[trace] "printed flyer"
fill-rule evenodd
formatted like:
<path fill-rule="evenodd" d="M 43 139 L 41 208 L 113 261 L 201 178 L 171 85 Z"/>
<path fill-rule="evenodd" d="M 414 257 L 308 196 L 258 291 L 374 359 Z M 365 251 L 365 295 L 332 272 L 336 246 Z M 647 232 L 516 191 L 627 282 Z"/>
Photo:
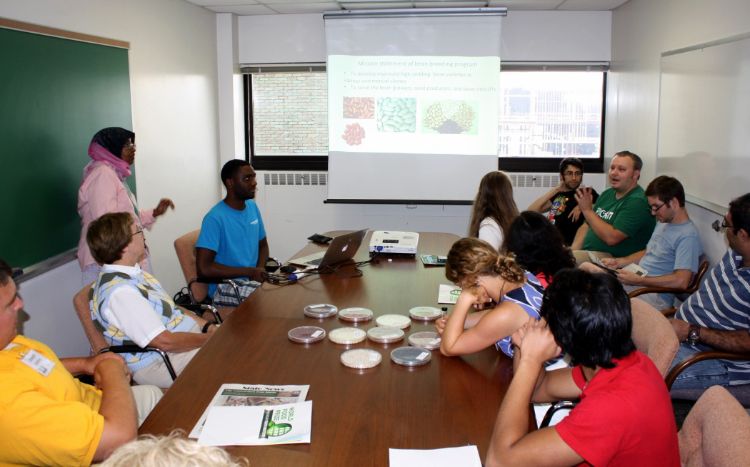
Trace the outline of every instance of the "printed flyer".
<path fill-rule="evenodd" d="M 212 446 L 247 445 L 264 445 L 310 443 L 312 414 L 312 400 L 299 403 L 270 406 L 217 406 L 210 409 L 206 422 L 198 439 L 198 444 Z"/>
<path fill-rule="evenodd" d="M 310 385 L 288 385 L 284 386 L 260 385 L 223 384 L 210 403 L 191 432 L 189 438 L 199 438 L 209 412 L 212 407 L 225 406 L 266 406 L 304 402 Z"/>

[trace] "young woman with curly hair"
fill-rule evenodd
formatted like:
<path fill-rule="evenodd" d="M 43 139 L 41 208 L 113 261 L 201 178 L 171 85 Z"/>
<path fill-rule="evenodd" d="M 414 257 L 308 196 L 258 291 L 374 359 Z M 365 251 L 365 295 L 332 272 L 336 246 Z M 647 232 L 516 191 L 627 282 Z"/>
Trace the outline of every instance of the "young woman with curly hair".
<path fill-rule="evenodd" d="M 543 288 L 534 275 L 521 268 L 512 257 L 501 255 L 488 243 L 475 238 L 464 238 L 453 244 L 447 258 L 446 277 L 463 288 L 451 315 L 440 319 L 435 324 L 442 337 L 441 352 L 449 356 L 470 354 L 481 350 L 493 344 L 506 355 L 513 356 L 510 336 L 531 317 L 539 319 Z M 475 306 L 494 302 L 493 308 L 471 313 Z"/>

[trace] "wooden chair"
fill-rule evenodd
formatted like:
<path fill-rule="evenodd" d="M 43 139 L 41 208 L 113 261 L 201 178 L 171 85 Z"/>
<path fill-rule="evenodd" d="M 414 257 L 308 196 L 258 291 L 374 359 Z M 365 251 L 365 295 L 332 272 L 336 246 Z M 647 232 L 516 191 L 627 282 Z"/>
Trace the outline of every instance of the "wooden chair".
<path fill-rule="evenodd" d="M 746 352 L 733 352 L 714 350 L 705 350 L 707 351 L 697 352 L 673 367 L 665 377 L 665 381 L 670 392 L 672 399 L 689 400 L 696 400 L 701 397 L 705 390 L 704 388 L 694 389 L 672 389 L 672 386 L 681 372 L 693 365 L 705 360 L 718 359 L 737 361 L 750 361 L 750 353 Z M 744 384 L 746 385 L 732 386 L 726 388 L 743 406 L 750 407 L 750 384 Z M 678 308 L 672 307 L 660 311 L 666 318 L 673 318 Z M 700 263 L 702 268 L 704 263 Z"/>
<path fill-rule="evenodd" d="M 679 342 L 669 320 L 647 303 L 638 299 L 631 299 L 632 326 L 631 337 L 637 349 L 647 355 L 652 361 L 662 376 L 666 375 L 679 347 Z M 552 405 L 543 418 L 540 427 L 548 426 L 557 410 L 572 409 L 576 404 L 571 401 L 561 401 Z"/>
<path fill-rule="evenodd" d="M 122 353 L 139 353 L 154 352 L 160 355 L 173 381 L 176 379 L 177 375 L 166 352 L 160 349 L 153 347 L 141 347 L 135 344 L 128 344 L 116 346 L 109 346 L 103 336 L 103 330 L 100 325 L 92 320 L 91 315 L 91 301 L 93 298 L 93 291 L 92 284 L 86 286 L 75 295 L 73 300 L 74 308 L 83 328 L 91 347 L 91 353 L 96 354 L 105 352 Z"/>
<path fill-rule="evenodd" d="M 683 301 L 691 294 L 698 290 L 702 280 L 709 267 L 709 263 L 707 259 L 703 258 L 700 263 L 698 270 L 693 275 L 687 287 L 683 288 L 677 288 L 654 286 L 649 286 L 643 287 L 633 290 L 628 294 L 631 299 L 645 294 L 654 293 L 670 293 L 675 295 L 679 299 Z"/>
<path fill-rule="evenodd" d="M 678 435 L 681 465 L 687 467 L 694 467 L 706 465 L 725 466 L 747 465 L 749 452 L 748 443 L 750 439 L 750 417 L 743 407 L 722 386 L 713 386 L 704 392 L 688 414 Z"/>
<path fill-rule="evenodd" d="M 679 374 L 689 367 L 705 360 L 718 359 L 737 361 L 750 361 L 750 353 L 747 352 L 739 353 L 715 350 L 708 350 L 706 351 L 698 352 L 675 365 L 667 375 L 665 379 L 668 388 L 673 399 L 690 400 L 698 400 L 706 390 L 703 388 L 693 389 L 671 388 Z M 750 383 L 736 386 L 729 386 L 725 389 L 740 403 L 746 407 L 750 407 Z"/>

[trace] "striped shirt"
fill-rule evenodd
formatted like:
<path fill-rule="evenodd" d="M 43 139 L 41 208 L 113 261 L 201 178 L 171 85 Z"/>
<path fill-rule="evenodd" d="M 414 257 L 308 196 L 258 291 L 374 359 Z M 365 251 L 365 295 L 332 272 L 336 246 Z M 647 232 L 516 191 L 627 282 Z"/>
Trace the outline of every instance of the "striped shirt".
<path fill-rule="evenodd" d="M 743 258 L 730 248 L 718 264 L 714 266 L 700 288 L 683 303 L 676 314 L 676 318 L 707 328 L 731 331 L 745 329 L 750 331 L 750 267 L 742 267 Z M 730 385 L 745 384 L 750 382 L 750 361 L 723 361 L 729 369 Z"/>

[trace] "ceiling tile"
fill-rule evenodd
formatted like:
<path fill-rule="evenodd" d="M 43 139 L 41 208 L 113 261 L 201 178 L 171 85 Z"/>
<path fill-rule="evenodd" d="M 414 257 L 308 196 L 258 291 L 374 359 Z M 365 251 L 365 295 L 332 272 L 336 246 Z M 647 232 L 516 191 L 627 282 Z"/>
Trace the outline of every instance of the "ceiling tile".
<path fill-rule="evenodd" d="M 276 3 L 267 5 L 268 7 L 281 14 L 292 14 L 315 13 L 322 13 L 328 11 L 335 11 L 342 10 L 338 3 L 331 2 L 329 3 L 308 3 L 302 4 Z"/>
<path fill-rule="evenodd" d="M 490 0 L 489 6 L 494 7 L 506 7 L 510 10 L 554 10 L 564 0 Z"/>
<path fill-rule="evenodd" d="M 346 10 L 379 9 L 390 8 L 396 9 L 401 8 L 412 8 L 412 3 L 410 2 L 379 3 L 373 2 L 349 2 L 342 1 L 341 4 Z"/>
<path fill-rule="evenodd" d="M 239 15 L 263 15 L 274 14 L 275 12 L 264 5 L 248 4 L 249 5 L 227 6 L 211 6 L 207 8 L 218 13 L 233 13 Z"/>
<path fill-rule="evenodd" d="M 299 5 L 310 4 L 318 4 L 325 3 L 336 4 L 336 0 L 257 0 L 261 4 L 267 5 L 286 4 L 295 4 Z"/>
<path fill-rule="evenodd" d="M 465 7 L 469 8 L 478 7 L 483 7 L 487 6 L 487 1 L 420 1 L 414 3 L 416 8 L 458 8 Z"/>
<path fill-rule="evenodd" d="M 232 6 L 241 5 L 258 4 L 258 2 L 254 0 L 186 0 L 189 2 L 197 5 L 204 6 Z"/>
<path fill-rule="evenodd" d="M 564 10 L 589 11 L 595 10 L 604 11 L 614 9 L 627 2 L 629 0 L 565 0 L 557 9 Z"/>

